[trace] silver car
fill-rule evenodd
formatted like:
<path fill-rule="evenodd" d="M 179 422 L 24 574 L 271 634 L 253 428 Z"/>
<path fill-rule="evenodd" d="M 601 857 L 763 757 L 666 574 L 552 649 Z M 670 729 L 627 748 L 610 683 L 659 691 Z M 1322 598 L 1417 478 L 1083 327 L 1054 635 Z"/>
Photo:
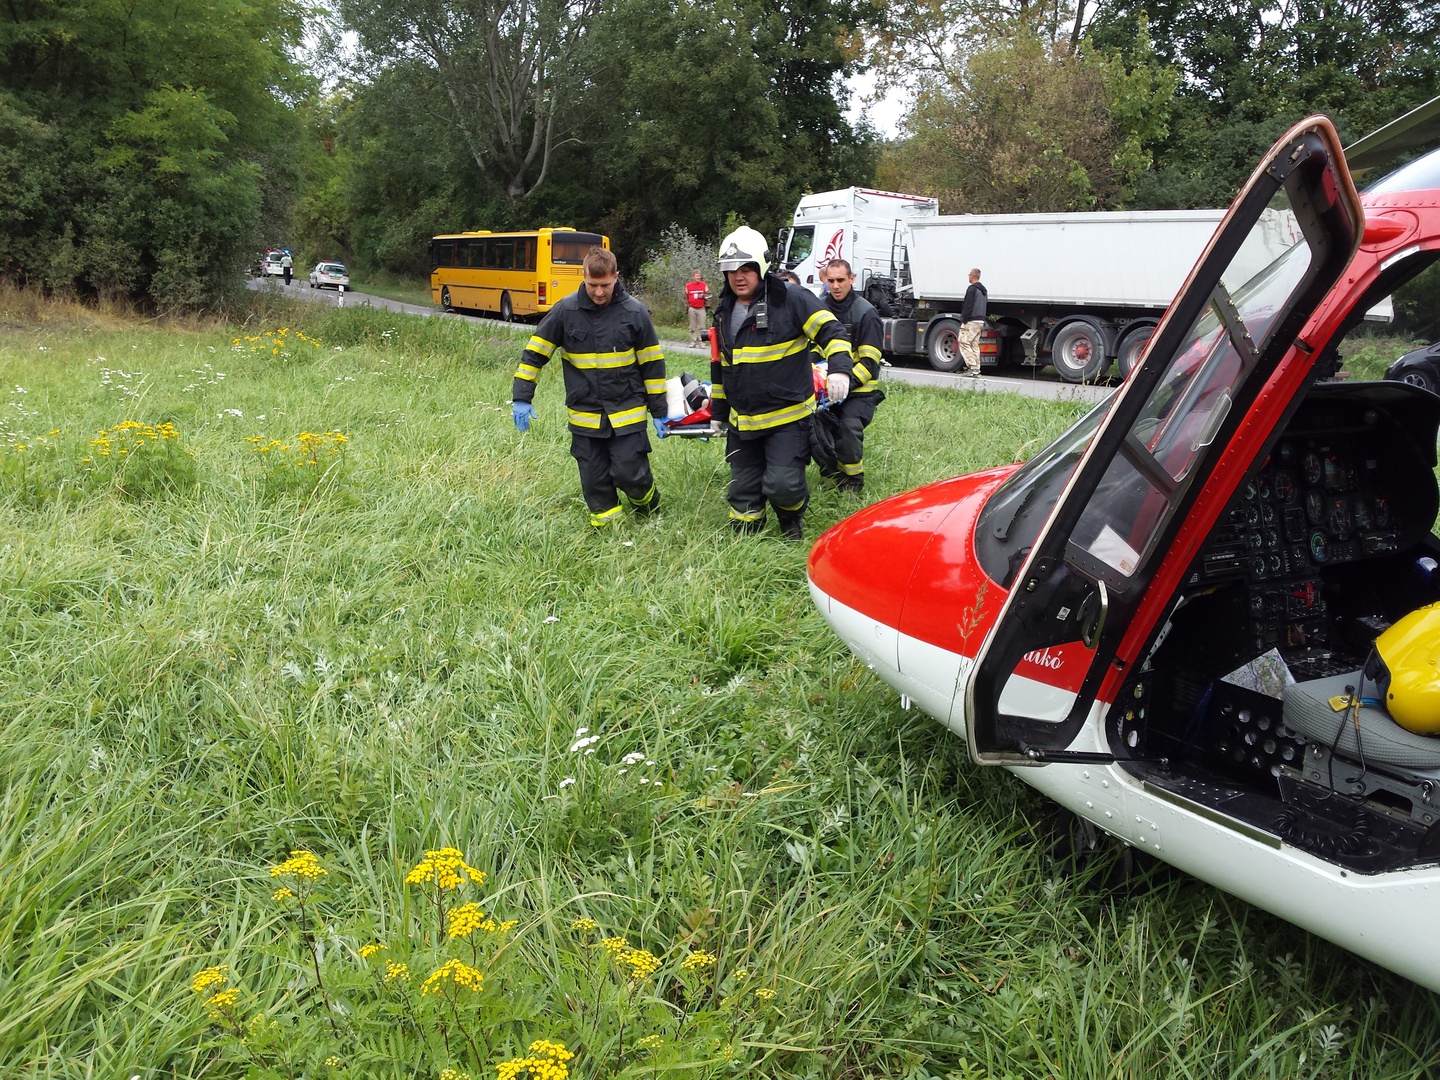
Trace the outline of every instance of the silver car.
<path fill-rule="evenodd" d="M 336 262 L 321 262 L 316 265 L 309 275 L 309 283 L 312 288 L 337 287 L 342 287 L 348 288 L 350 283 L 348 272 L 343 264 Z"/>

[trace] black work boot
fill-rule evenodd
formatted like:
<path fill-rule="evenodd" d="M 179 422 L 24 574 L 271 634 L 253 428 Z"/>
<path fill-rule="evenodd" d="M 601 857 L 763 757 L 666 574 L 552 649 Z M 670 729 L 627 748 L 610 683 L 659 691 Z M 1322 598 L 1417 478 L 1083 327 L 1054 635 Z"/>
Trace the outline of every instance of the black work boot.
<path fill-rule="evenodd" d="M 789 541 L 799 542 L 803 540 L 803 528 L 804 514 L 800 513 L 786 514 L 782 513 L 777 515 L 777 519 L 782 537 Z"/>
<path fill-rule="evenodd" d="M 636 502 L 632 500 L 632 512 L 638 516 L 650 516 L 658 513 L 661 503 L 658 487 L 652 487 L 648 498 L 643 502 Z"/>
<path fill-rule="evenodd" d="M 841 492 L 859 496 L 863 492 L 864 482 L 863 475 L 852 476 L 848 475 L 841 475 L 836 482 L 837 489 Z"/>
<path fill-rule="evenodd" d="M 753 535 L 762 531 L 765 525 L 765 519 L 761 518 L 753 521 L 745 521 L 734 519 L 730 520 L 731 531 L 737 535 Z"/>

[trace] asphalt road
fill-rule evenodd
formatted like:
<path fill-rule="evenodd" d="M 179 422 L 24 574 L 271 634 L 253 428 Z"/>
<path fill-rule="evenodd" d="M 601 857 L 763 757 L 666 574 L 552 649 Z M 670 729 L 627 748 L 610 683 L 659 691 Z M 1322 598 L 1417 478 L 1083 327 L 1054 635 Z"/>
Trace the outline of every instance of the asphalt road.
<path fill-rule="evenodd" d="M 967 393 L 1005 392 L 1050 400 L 1099 402 L 1114 392 L 1112 387 L 1070 384 L 1058 380 L 1041 378 L 1034 372 L 983 376 L 978 381 L 921 367 L 891 365 L 884 370 L 882 379 L 914 385 L 948 388 Z M 433 307 L 410 304 L 349 290 L 343 296 L 344 307 L 362 306 L 427 317 L 453 318 L 511 328 L 516 325 L 482 317 L 441 311 Z M 250 278 L 246 286 L 255 290 L 268 289 L 283 293 L 292 298 L 338 306 L 343 298 L 333 289 L 310 289 L 307 280 L 296 278 L 287 289 L 279 277 Z M 665 355 L 683 366 L 682 358 L 693 358 L 697 365 L 708 359 L 708 350 L 694 349 L 680 341 L 661 341 Z M 706 373 L 701 370 L 694 373 L 702 376 Z"/>

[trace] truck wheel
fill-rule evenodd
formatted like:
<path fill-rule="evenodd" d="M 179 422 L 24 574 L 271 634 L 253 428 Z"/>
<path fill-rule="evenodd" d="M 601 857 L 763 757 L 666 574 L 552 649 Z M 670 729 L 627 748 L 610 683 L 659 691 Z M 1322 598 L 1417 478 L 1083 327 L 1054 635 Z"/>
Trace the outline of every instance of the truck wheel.
<path fill-rule="evenodd" d="M 1144 323 L 1130 327 L 1122 338 L 1117 350 L 1116 364 L 1119 375 L 1123 379 L 1128 378 L 1132 371 L 1138 366 L 1155 328 L 1154 324 Z"/>
<path fill-rule="evenodd" d="M 514 317 L 512 303 L 508 292 L 502 292 L 499 308 L 499 317 L 502 322 L 512 322 Z"/>
<path fill-rule="evenodd" d="M 943 372 L 953 372 L 963 364 L 963 358 L 959 350 L 958 339 L 960 324 L 952 320 L 943 320 L 935 324 L 931 324 L 926 333 L 925 340 L 926 355 L 930 364 L 935 370 Z"/>
<path fill-rule="evenodd" d="M 1073 383 L 1092 382 L 1104 364 L 1105 336 L 1097 323 L 1087 318 L 1080 318 L 1064 324 L 1051 339 L 1051 360 L 1059 376 L 1065 381 Z"/>

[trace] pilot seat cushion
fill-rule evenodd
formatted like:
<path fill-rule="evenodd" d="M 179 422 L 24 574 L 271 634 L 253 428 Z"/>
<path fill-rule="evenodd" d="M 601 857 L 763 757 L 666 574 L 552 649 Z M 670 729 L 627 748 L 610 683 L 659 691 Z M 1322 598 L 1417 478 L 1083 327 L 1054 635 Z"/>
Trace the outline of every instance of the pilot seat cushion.
<path fill-rule="evenodd" d="M 1357 761 L 1362 754 L 1367 760 L 1415 769 L 1440 768 L 1440 737 L 1413 733 L 1399 726 L 1382 707 L 1362 705 L 1360 712 L 1360 741 L 1358 747 L 1354 720 L 1349 711 L 1336 712 L 1329 699 L 1346 694 L 1346 686 L 1361 688 L 1361 672 L 1357 672 L 1288 685 L 1284 691 L 1282 717 L 1287 728 L 1305 735 L 1310 741 L 1333 747 L 1343 756 Z M 1363 697 L 1375 697 L 1379 689 L 1367 680 L 1363 689 Z"/>

